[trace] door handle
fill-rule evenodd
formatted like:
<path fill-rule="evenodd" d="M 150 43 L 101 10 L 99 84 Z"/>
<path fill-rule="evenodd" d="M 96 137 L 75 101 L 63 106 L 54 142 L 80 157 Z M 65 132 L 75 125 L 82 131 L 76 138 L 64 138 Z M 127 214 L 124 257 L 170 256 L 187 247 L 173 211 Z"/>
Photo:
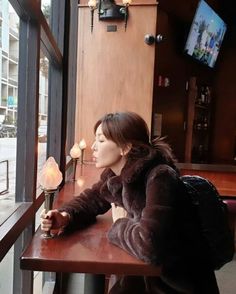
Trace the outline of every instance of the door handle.
<path fill-rule="evenodd" d="M 155 42 L 155 37 L 154 36 L 150 34 L 146 34 L 144 38 L 144 42 L 148 45 L 153 45 Z"/>
<path fill-rule="evenodd" d="M 144 38 L 144 42 L 148 45 L 153 45 L 156 41 L 156 43 L 160 43 L 162 42 L 164 38 L 163 35 L 159 34 L 155 37 L 154 35 L 150 34 L 146 34 Z"/>

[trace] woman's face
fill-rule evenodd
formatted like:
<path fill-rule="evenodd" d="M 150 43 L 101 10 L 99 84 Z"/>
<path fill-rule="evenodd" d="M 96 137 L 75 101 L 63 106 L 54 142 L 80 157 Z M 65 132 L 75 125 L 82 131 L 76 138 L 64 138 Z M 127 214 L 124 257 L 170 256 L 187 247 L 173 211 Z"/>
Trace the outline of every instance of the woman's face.
<path fill-rule="evenodd" d="M 108 140 L 103 133 L 102 128 L 100 123 L 96 131 L 95 137 L 95 141 L 92 146 L 93 153 L 93 157 L 97 168 L 111 168 L 115 174 L 119 175 L 126 161 L 125 156 L 122 156 L 123 152 L 122 153 L 122 148 L 118 147 L 116 143 L 111 140 Z"/>

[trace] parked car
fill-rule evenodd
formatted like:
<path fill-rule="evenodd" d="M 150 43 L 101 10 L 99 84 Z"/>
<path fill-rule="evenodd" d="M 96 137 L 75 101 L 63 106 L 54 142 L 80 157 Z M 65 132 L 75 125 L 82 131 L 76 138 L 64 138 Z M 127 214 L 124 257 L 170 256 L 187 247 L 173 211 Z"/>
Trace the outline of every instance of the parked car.
<path fill-rule="evenodd" d="M 0 138 L 5 138 L 5 137 L 9 138 L 16 137 L 17 133 L 17 129 L 16 126 L 12 125 L 2 124 L 0 126 Z"/>
<path fill-rule="evenodd" d="M 39 125 L 38 132 L 38 142 L 43 143 L 45 143 L 47 140 L 47 125 L 41 125 L 40 127 Z"/>

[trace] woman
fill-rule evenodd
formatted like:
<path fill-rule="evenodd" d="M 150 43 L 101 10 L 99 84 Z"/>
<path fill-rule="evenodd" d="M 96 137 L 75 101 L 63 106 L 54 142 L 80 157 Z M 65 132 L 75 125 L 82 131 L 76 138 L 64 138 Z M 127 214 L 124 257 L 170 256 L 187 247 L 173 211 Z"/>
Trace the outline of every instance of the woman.
<path fill-rule="evenodd" d="M 114 222 L 108 233 L 108 238 L 110 242 L 145 262 L 163 266 L 161 277 L 119 277 L 109 293 L 125 293 L 130 294 L 153 293 L 185 293 L 204 294 L 219 293 L 214 273 L 206 261 L 207 259 L 202 248 L 200 232 L 194 218 L 189 199 L 185 194 L 183 185 L 180 179 L 170 147 L 159 138 L 153 143 L 149 143 L 149 132 L 145 121 L 137 114 L 130 112 L 119 112 L 106 115 L 95 124 L 95 141 L 92 147 L 96 168 L 105 168 L 101 175 L 100 181 L 58 210 L 54 210 L 42 215 L 41 227 L 45 231 L 52 229 L 75 229 L 93 222 L 98 214 L 105 214 L 112 206 Z M 117 210 L 123 210 L 122 214 L 116 214 Z"/>

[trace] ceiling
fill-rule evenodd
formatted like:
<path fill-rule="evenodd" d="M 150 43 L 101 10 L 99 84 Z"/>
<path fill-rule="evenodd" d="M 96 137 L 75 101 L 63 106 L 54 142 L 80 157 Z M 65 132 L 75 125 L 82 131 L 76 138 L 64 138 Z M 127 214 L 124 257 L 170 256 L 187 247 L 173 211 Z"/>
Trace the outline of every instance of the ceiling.
<path fill-rule="evenodd" d="M 169 15 L 175 18 L 183 28 L 189 27 L 193 19 L 199 0 L 158 0 L 159 5 L 158 7 Z M 235 0 L 205 0 L 223 19 L 227 25 L 227 29 L 225 39 L 231 47 L 236 47 L 236 9 Z"/>
<path fill-rule="evenodd" d="M 165 11 L 177 17 L 184 21 L 191 21 L 195 13 L 199 0 L 159 0 L 159 7 Z M 229 27 L 231 26 L 235 26 L 236 24 L 236 9 L 235 0 L 205 0 L 212 8 L 216 10 L 216 11 L 225 21 L 228 25 Z"/>

